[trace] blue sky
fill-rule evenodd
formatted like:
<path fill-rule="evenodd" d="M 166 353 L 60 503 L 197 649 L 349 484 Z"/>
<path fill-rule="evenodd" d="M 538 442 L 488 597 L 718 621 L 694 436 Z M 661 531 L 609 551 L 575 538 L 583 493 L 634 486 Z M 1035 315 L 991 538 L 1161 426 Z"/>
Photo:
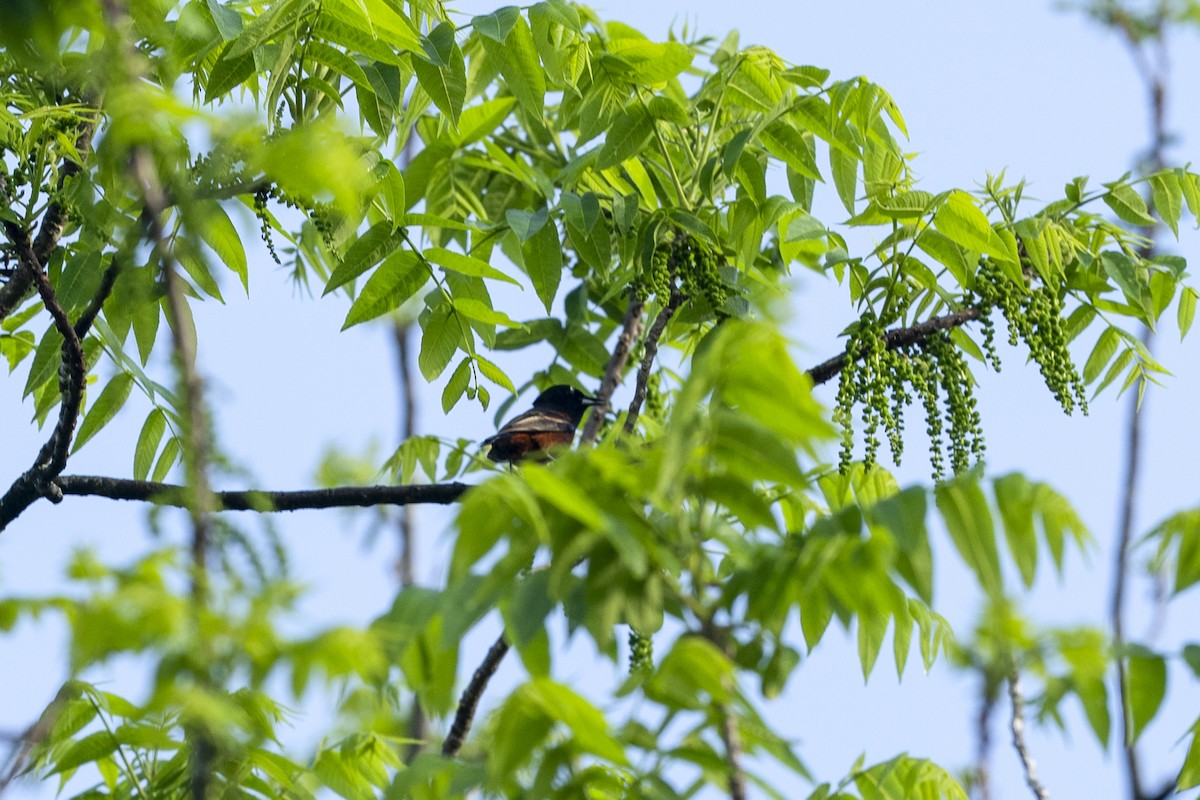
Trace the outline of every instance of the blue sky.
<path fill-rule="evenodd" d="M 862 74 L 891 91 L 906 119 L 922 189 L 974 188 L 991 171 L 1028 179 L 1031 195 L 1049 201 L 1077 174 L 1110 181 L 1128 169 L 1148 139 L 1144 94 L 1126 50 L 1114 35 L 1046 2 L 711 2 L 614 2 L 595 6 L 605 18 L 623 20 L 655 38 L 682 24 L 720 37 L 737 27 L 743 44 L 767 44 L 789 62 L 827 67 L 838 79 Z M 330 444 L 357 451 L 376 441 L 387 452 L 396 439 L 396 393 L 388 330 L 363 325 L 340 334 L 346 300 L 303 296 L 261 251 L 251 255 L 251 304 L 228 284 L 226 307 L 210 303 L 197 309 L 201 351 L 223 449 L 265 488 L 309 487 L 320 456 Z M 1087 562 L 1072 557 L 1062 583 L 1046 575 L 1021 604 L 1041 624 L 1100 624 L 1106 609 L 1126 404 L 1108 392 L 1093 402 L 1090 417 L 1064 417 L 1032 368 L 1022 367 L 1015 351 L 1002 349 L 1006 370 L 1000 377 L 980 372 L 980 401 L 992 475 L 1017 469 L 1051 484 L 1073 501 L 1098 541 Z M 957 769 L 971 763 L 977 686 L 939 665 L 927 677 L 913 664 L 899 684 L 884 659 L 864 688 L 853 644 L 833 634 L 801 665 L 786 695 L 765 710 L 821 779 L 837 780 L 861 752 L 874 762 L 906 750 Z M 281 532 L 295 548 L 298 575 L 313 588 L 303 606 L 305 624 L 367 621 L 386 607 L 392 593 L 394 548 L 387 538 L 366 549 L 355 525 L 339 512 L 303 512 L 278 519 Z M 53 592 L 70 549 L 88 543 L 110 559 L 128 558 L 149 546 L 141 508 L 72 498 L 59 507 L 37 504 L 0 536 L 0 593 Z M 1182 345 L 1169 323 L 1155 349 L 1173 375 L 1147 397 L 1146 455 L 1139 518 L 1142 530 L 1173 510 L 1197 503 L 1200 379 L 1194 341 Z M 37 715 L 64 678 L 62 628 L 51 619 L 0 639 L 0 732 L 21 729 Z M 1078 713 L 1070 713 L 1071 736 L 1034 731 L 1029 739 L 1044 782 L 1055 796 L 1113 795 L 1120 784 L 1119 755 L 1100 753 Z M 835 336 L 852 315 L 844 293 L 813 273 L 797 274 L 790 332 L 802 367 L 841 350 Z M 1200 697 L 1182 669 L 1173 668 L 1169 711 L 1146 734 L 1144 769 L 1154 786 L 1183 754 L 1178 741 L 1194 718 Z M 1200 54 L 1194 34 L 1175 36 L 1169 126 L 1178 137 L 1171 160 L 1187 163 L 1200 135 L 1200 110 L 1191 102 Z M 129 475 L 132 443 L 142 419 L 131 400 L 130 412 L 71 460 L 71 473 Z M 465 403 L 443 416 L 438 384 L 421 394 L 421 432 L 481 439 L 492 430 L 492 414 Z M 946 547 L 940 547 L 936 606 L 966 635 L 980 599 Z M 995 798 L 1027 797 L 1001 713 L 993 729 Z M 447 514 L 420 510 L 422 576 L 433 583 L 444 568 Z M 19 475 L 41 443 L 42 433 L 7 426 L 0 448 L 0 482 Z M 0 419 L 25 420 L 33 410 L 18 401 L 25 375 L 0 377 Z M 1198 604 L 1186 595 L 1168 618 L 1159 644 L 1185 642 Z M 1137 636 L 1149 621 L 1149 583 L 1134 584 L 1130 630 Z M 900 482 L 927 482 L 929 470 L 913 440 Z M 581 650 L 559 677 L 582 682 L 595 664 Z M 830 225 L 844 217 L 828 190 L 815 213 Z M 473 636 L 462 670 L 473 668 L 492 634 Z M 1189 230 L 1174 248 L 1192 261 L 1200 256 L 1197 235 Z M 52 797 L 48 786 L 11 791 L 15 798 Z M 514 658 L 497 678 L 501 685 L 521 678 Z M 493 10 L 492 2 L 449 4 L 472 13 Z M 114 678 L 114 688 L 138 685 L 136 672 Z M 831 404 L 834 388 L 822 386 L 817 397 Z M 314 699 L 306 709 L 319 718 L 322 701 Z M 508 364 L 519 383 L 523 366 Z"/>

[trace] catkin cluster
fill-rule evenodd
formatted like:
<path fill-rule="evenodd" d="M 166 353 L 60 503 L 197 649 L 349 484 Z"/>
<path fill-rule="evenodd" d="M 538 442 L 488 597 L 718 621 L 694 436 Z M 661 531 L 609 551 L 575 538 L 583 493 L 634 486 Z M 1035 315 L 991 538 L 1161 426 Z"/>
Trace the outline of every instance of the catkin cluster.
<path fill-rule="evenodd" d="M 1071 414 L 1077 405 L 1086 414 L 1087 400 L 1083 382 L 1070 357 L 1062 317 L 1064 302 L 1058 289 L 1042 283 L 1034 287 L 1019 285 L 1003 274 L 995 264 L 985 260 L 976 275 L 977 304 L 986 311 L 983 319 L 984 347 L 988 360 L 996 371 L 1001 370 L 994 343 L 995 327 L 990 315 L 993 308 L 1000 308 L 1008 324 L 1010 345 L 1016 346 L 1020 339 L 1030 350 L 1030 356 L 1038 365 L 1047 387 L 1067 414 Z"/>
<path fill-rule="evenodd" d="M 663 303 L 667 302 L 676 286 L 687 298 L 703 296 L 718 314 L 727 300 L 726 288 L 720 274 L 718 255 L 708 245 L 688 235 L 673 232 L 667 234 L 655 248 L 648 266 L 644 267 L 635 284 L 636 295 L 644 301 L 653 296 Z"/>
<path fill-rule="evenodd" d="M 859 407 L 865 451 L 864 462 L 868 467 L 877 459 L 881 427 L 887 436 L 894 460 L 899 463 L 903 451 L 904 409 L 918 397 L 924 409 L 935 481 L 945 477 L 947 449 L 951 473 L 958 473 L 983 457 L 984 449 L 979 414 L 973 392 L 974 381 L 962 353 L 945 330 L 937 331 L 920 342 L 890 347 L 882 326 L 869 311 L 852 330 L 846 349 L 846 365 L 841 373 L 834 418 L 844 431 L 839 466 L 844 472 L 853 457 L 855 409 Z M 1063 321 L 1064 300 L 1060 289 L 1040 281 L 1035 285 L 1015 282 L 986 258 L 979 267 L 975 289 L 964 298 L 964 305 L 979 309 L 985 362 L 998 372 L 1001 366 L 995 343 L 996 325 L 991 313 L 998 307 L 1008 325 L 1011 346 L 1023 341 L 1038 366 L 1048 388 L 1067 414 L 1078 408 L 1088 413 L 1084 384 L 1070 357 Z"/>
<path fill-rule="evenodd" d="M 631 628 L 629 632 L 628 642 L 630 647 L 629 664 L 629 670 L 631 674 L 642 672 L 650 672 L 653 668 L 653 643 L 651 637 L 643 635 Z"/>
<path fill-rule="evenodd" d="M 896 464 L 903 455 L 904 409 L 919 397 L 924 410 L 935 481 L 944 478 L 947 446 L 952 473 L 963 471 L 982 458 L 985 449 L 971 375 L 961 353 L 944 330 L 936 332 L 919 344 L 889 348 L 884 328 L 870 312 L 856 326 L 847 344 L 846 365 L 841 372 L 833 417 L 843 431 L 840 467 L 845 472 L 853 458 L 855 410 L 859 406 L 865 448 L 864 463 L 868 468 L 877 460 L 882 427 Z"/>

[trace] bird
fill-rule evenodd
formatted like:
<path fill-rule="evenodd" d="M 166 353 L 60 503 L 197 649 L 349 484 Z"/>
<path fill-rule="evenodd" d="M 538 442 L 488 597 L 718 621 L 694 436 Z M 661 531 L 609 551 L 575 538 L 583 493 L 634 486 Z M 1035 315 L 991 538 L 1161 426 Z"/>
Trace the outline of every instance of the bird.
<path fill-rule="evenodd" d="M 494 462 L 517 463 L 529 457 L 543 458 L 551 448 L 564 445 L 569 446 L 573 441 L 576 430 L 587 408 L 599 404 L 599 400 L 584 393 L 572 386 L 559 384 L 549 387 L 534 400 L 532 409 L 515 417 L 502 426 L 496 434 L 481 442 L 490 447 L 486 456 Z"/>

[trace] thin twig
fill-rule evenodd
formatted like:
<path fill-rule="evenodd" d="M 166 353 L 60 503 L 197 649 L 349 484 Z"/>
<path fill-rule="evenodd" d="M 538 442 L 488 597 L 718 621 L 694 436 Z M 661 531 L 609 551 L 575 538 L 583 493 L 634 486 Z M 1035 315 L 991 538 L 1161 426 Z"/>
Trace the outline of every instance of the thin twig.
<path fill-rule="evenodd" d="M 442 484 L 388 486 L 354 486 L 312 490 L 275 491 L 261 490 L 218 491 L 213 493 L 214 510 L 229 511 L 281 512 L 351 507 L 367 507 L 381 505 L 438 504 L 444 505 L 458 501 L 469 488 L 469 484 L 454 482 Z M 141 501 L 181 508 L 186 506 L 188 490 L 182 485 L 96 476 L 60 476 L 58 483 L 65 496 L 96 496 L 114 500 Z"/>
<path fill-rule="evenodd" d="M 151 153 L 143 147 L 133 152 L 130 169 L 142 191 L 145 205 L 143 219 L 160 261 L 166 293 L 168 320 L 183 403 L 184 467 L 186 482 L 186 508 L 191 524 L 191 608 L 199 632 L 199 622 L 209 603 L 208 558 L 211 535 L 211 515 L 216 507 L 207 473 L 211 441 L 204 397 L 204 385 L 197 366 L 197 343 L 186 299 L 186 286 L 178 271 L 164 226 L 167 203 Z M 201 724 L 185 724 L 185 733 L 191 752 L 189 767 L 189 786 L 192 800 L 205 800 L 209 796 L 217 747 L 210 732 Z M 202 657 L 194 670 L 196 677 L 203 686 L 212 683 L 206 657 Z M 206 646 L 201 635 L 201 649 Z"/>
<path fill-rule="evenodd" d="M 470 729 L 479 702 L 491 678 L 495 673 L 504 657 L 511 647 L 503 632 L 489 649 L 483 661 L 477 669 L 461 696 L 450 731 L 443 743 L 442 755 L 452 757 L 458 754 Z"/>
<path fill-rule="evenodd" d="M 397 354 L 397 374 L 401 398 L 400 439 L 403 443 L 415 436 L 415 399 L 410 361 L 409 338 L 410 325 L 397 319 L 392 327 L 393 339 Z M 400 551 L 396 566 L 398 580 L 402 588 L 413 585 L 415 579 L 414 536 L 414 514 L 411 505 L 404 505 L 398 521 Z"/>
<path fill-rule="evenodd" d="M 623 375 L 634 343 L 642 331 L 645 303 L 634 294 L 630 299 L 622 324 L 622 329 L 608 363 L 599 389 L 596 396 L 598 401 L 585 426 L 581 438 L 581 444 L 588 445 L 594 442 L 611 407 L 611 398 Z"/>
<path fill-rule="evenodd" d="M 122 268 L 122 261 L 117 255 L 113 255 L 108 266 L 103 272 L 97 289 L 87 306 L 77 319 L 73 327 L 77 336 L 81 339 L 86 336 L 111 293 L 117 278 Z"/>
<path fill-rule="evenodd" d="M 648 380 L 658 349 L 658 343 L 670 320 L 686 298 L 682 292 L 673 287 L 667 304 L 659 312 L 647 333 L 644 343 L 644 351 L 637 375 L 634 396 L 630 404 L 624 424 L 624 431 L 627 435 L 633 433 L 641 407 L 646 397 Z"/>
<path fill-rule="evenodd" d="M 1141 465 L 1143 407 L 1141 394 L 1136 392 L 1129 402 L 1125 462 L 1110 608 L 1110 621 L 1116 653 L 1115 661 L 1120 708 L 1119 721 L 1130 800 L 1145 800 L 1148 796 L 1143 786 L 1140 761 L 1131 736 L 1129 710 L 1131 702 L 1127 661 L 1122 649 L 1125 642 L 1124 617 L 1125 592 L 1129 578 L 1129 552 L 1134 533 L 1138 487 Z M 1151 33 L 1147 36 L 1134 30 L 1128 17 L 1114 17 L 1111 21 L 1121 34 L 1145 88 L 1150 118 L 1150 142 L 1145 167 L 1152 171 L 1162 170 L 1166 164 L 1165 149 L 1167 142 L 1166 117 L 1166 91 L 1169 63 L 1165 39 L 1166 2 L 1159 2 Z M 1141 254 L 1148 259 L 1155 253 L 1161 225 L 1155 224 L 1146 231 L 1146 244 Z M 1152 343 L 1152 331 L 1144 327 L 1141 338 L 1148 351 Z M 1146 51 L 1154 47 L 1158 64 L 1152 65 Z"/>
<path fill-rule="evenodd" d="M 936 332 L 961 326 L 980 317 L 984 310 L 978 307 L 972 306 L 908 327 L 890 329 L 885 334 L 886 349 L 891 350 L 913 345 L 923 341 Z M 815 385 L 823 384 L 837 375 L 845 368 L 847 361 L 847 354 L 843 352 L 811 368 L 807 372 Z"/>
<path fill-rule="evenodd" d="M 1008 687 L 1012 711 L 1011 725 L 1012 741 L 1022 765 L 1026 782 L 1037 800 L 1047 800 L 1049 795 L 1038 779 L 1035 762 L 1029 752 L 1024 736 L 1024 701 L 1020 685 L 1019 670 L 1015 666 L 1009 676 Z"/>
<path fill-rule="evenodd" d="M 393 340 L 397 351 L 397 374 L 401 399 L 400 432 L 400 441 L 407 441 L 416 434 L 416 404 L 411 363 L 410 337 L 411 325 L 397 318 L 392 325 Z M 416 531 L 415 508 L 409 504 L 401 507 L 397 522 L 400 550 L 396 565 L 396 574 L 401 589 L 415 585 L 415 541 Z M 408 735 L 411 741 L 405 748 L 405 762 L 410 763 L 422 751 L 428 732 L 427 720 L 419 698 L 415 693 L 412 699 L 408 725 Z"/>
<path fill-rule="evenodd" d="M 976 800 L 990 800 L 990 778 L 988 765 L 991 751 L 991 720 L 996 704 L 996 693 L 993 689 L 994 683 L 989 676 L 989 672 L 983 671 L 983 689 L 977 721 L 977 745 L 974 772 L 974 786 Z"/>

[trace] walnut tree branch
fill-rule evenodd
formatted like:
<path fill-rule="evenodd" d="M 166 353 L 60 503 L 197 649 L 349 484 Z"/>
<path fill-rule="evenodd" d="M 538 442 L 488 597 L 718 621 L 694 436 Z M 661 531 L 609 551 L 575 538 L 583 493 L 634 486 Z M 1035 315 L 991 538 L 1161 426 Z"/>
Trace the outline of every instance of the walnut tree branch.
<path fill-rule="evenodd" d="M 634 431 L 641 406 L 645 400 L 650 372 L 657 354 L 659 341 L 667 325 L 686 297 L 678 288 L 673 287 L 668 302 L 658 314 L 647 333 L 644 344 L 644 351 L 636 379 L 634 397 L 630 404 L 624 425 L 624 432 L 629 435 Z"/>
<path fill-rule="evenodd" d="M 40 227 L 32 245 L 32 250 L 39 265 L 45 265 L 57 245 L 67 223 L 67 208 L 57 200 L 52 200 L 43 213 Z M 0 290 L 0 320 L 4 319 L 19 305 L 34 282 L 34 277 L 26 270 L 18 270 Z M 75 149 L 81 160 L 87 159 L 98 120 L 92 119 L 84 122 L 76 138 Z M 68 161 L 61 168 L 56 191 L 61 192 L 67 180 L 82 170 L 82 163 Z"/>
<path fill-rule="evenodd" d="M 589 417 L 581 437 L 581 443 L 586 445 L 594 442 L 606 416 L 611 407 L 611 397 L 620 382 L 633 347 L 642 330 L 645 302 L 632 294 L 623 320 L 622 329 L 607 366 L 597 396 L 598 403 Z"/>
<path fill-rule="evenodd" d="M 984 313 L 985 309 L 974 306 L 969 306 L 958 311 L 938 317 L 907 327 L 888 330 L 885 334 L 886 348 L 892 350 L 920 343 L 936 332 L 955 328 L 977 319 Z M 847 365 L 847 354 L 843 352 L 811 368 L 807 372 L 815 385 L 823 384 L 839 374 Z"/>
<path fill-rule="evenodd" d="M 356 486 L 309 490 L 277 491 L 260 490 L 218 491 L 213 493 L 216 509 L 222 511 L 252 511 L 262 513 L 384 505 L 433 504 L 448 504 L 458 501 L 471 485 L 456 482 L 443 484 L 389 486 Z M 188 490 L 182 485 L 96 476 L 67 475 L 59 477 L 58 484 L 65 496 L 92 496 L 115 500 L 140 501 L 181 508 L 186 506 Z"/>
<path fill-rule="evenodd" d="M 458 754 L 470 729 L 479 701 L 491 678 L 511 646 L 503 632 L 491 646 L 483 661 L 472 676 L 460 699 L 451 728 L 443 743 L 442 755 L 452 757 Z"/>
<path fill-rule="evenodd" d="M 1015 665 L 1007 680 L 1012 714 L 1010 726 L 1013 744 L 1022 765 L 1026 782 L 1037 800 L 1047 800 L 1049 795 L 1038 779 L 1035 763 L 1028 749 L 1024 736 L 1024 699 L 1021 689 L 1019 672 Z"/>
<path fill-rule="evenodd" d="M 21 265 L 20 273 L 28 276 L 31 285 L 35 286 L 45 307 L 53 319 L 55 328 L 63 338 L 59 383 L 61 402 L 58 420 L 51 434 L 39 452 L 33 465 L 16 480 L 0 499 L 0 531 L 41 496 L 45 496 L 56 502 L 61 500 L 61 493 L 53 481 L 66 466 L 71 440 L 78 420 L 86 377 L 87 365 L 80 337 L 59 302 L 26 231 L 15 223 L 5 220 L 4 229 L 15 249 Z"/>

